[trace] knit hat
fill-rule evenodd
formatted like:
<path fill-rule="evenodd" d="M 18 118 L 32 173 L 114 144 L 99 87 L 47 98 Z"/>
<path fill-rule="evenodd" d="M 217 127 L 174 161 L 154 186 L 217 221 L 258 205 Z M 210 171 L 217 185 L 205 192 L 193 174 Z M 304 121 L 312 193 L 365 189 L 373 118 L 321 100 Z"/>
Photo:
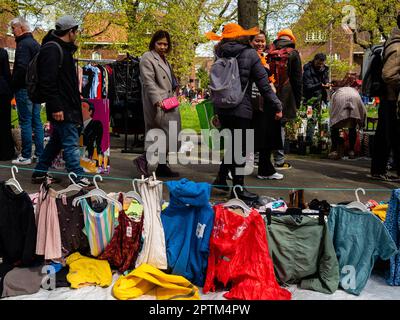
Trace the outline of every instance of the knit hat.
<path fill-rule="evenodd" d="M 67 15 L 60 18 L 56 21 L 56 30 L 63 31 L 69 30 L 74 28 L 75 27 L 79 26 L 79 25 L 72 16 Z"/>
<path fill-rule="evenodd" d="M 278 39 L 279 39 L 284 36 L 286 36 L 290 38 L 294 43 L 296 42 L 296 38 L 293 33 L 291 29 L 284 29 L 280 31 L 279 31 L 278 35 Z"/>
<path fill-rule="evenodd" d="M 210 40 L 216 40 L 218 41 L 224 39 L 233 39 L 238 38 L 244 36 L 249 36 L 258 35 L 260 31 L 258 27 L 256 27 L 246 30 L 239 25 L 235 23 L 229 23 L 224 26 L 222 33 L 222 35 L 220 36 L 213 32 L 208 32 L 204 35 Z"/>

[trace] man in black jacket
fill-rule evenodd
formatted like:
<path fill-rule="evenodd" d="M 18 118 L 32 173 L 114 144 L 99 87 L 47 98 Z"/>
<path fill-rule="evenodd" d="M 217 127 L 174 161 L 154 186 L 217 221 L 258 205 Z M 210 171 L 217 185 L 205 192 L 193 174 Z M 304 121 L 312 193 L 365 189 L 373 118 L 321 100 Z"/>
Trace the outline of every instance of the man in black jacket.
<path fill-rule="evenodd" d="M 222 39 L 216 48 L 216 56 L 225 58 L 237 57 L 242 90 L 246 90 L 242 102 L 237 106 L 231 109 L 222 109 L 215 108 L 223 129 L 227 129 L 231 132 L 233 139 L 227 149 L 231 149 L 233 157 L 233 163 L 228 163 L 228 159 L 224 158 L 219 170 L 218 176 L 213 185 L 225 190 L 227 189 L 227 177 L 230 171 L 233 176 L 233 186 L 237 185 L 244 186 L 244 177 L 243 170 L 246 163 L 239 163 L 235 158 L 236 154 L 241 153 L 242 157 L 246 157 L 246 131 L 252 128 L 253 109 L 251 99 L 253 82 L 256 84 L 261 94 L 267 103 L 273 110 L 278 120 L 282 117 L 282 105 L 278 98 L 273 91 L 268 80 L 268 75 L 257 53 L 250 45 L 249 36 L 258 34 L 260 30 L 245 30 L 240 26 L 234 23 L 225 25 L 221 38 L 213 33 L 207 33 L 207 37 L 211 40 Z M 245 201 L 251 202 L 257 200 L 259 196 L 244 189 L 237 192 L 238 197 Z M 235 146 L 235 130 L 241 132 L 242 138 L 241 150 L 237 150 L 237 143 Z"/>
<path fill-rule="evenodd" d="M 327 91 L 330 87 L 329 80 L 329 68 L 326 64 L 326 55 L 322 53 L 315 54 L 315 58 L 304 66 L 303 81 L 303 86 L 304 100 L 307 105 L 311 105 L 313 110 L 313 115 L 311 119 L 309 119 L 307 127 L 306 141 L 308 144 L 312 144 L 315 128 L 316 127 L 318 114 L 320 110 L 322 102 L 326 103 L 328 99 Z"/>
<path fill-rule="evenodd" d="M 39 54 L 38 63 L 39 90 L 46 103 L 47 116 L 52 126 L 52 135 L 36 167 L 32 177 L 32 183 L 40 183 L 48 176 L 47 172 L 53 161 L 62 149 L 64 150 L 64 158 L 68 172 L 73 172 L 78 176 L 77 183 L 84 185 L 88 185 L 90 181 L 83 177 L 84 171 L 80 164 L 80 158 L 79 139 L 83 123 L 77 73 L 73 56 L 77 49 L 75 43 L 78 33 L 78 23 L 70 16 L 65 16 L 56 21 L 56 29 L 49 32 L 43 40 L 42 46 Z"/>
<path fill-rule="evenodd" d="M 303 90 L 305 102 L 306 102 L 313 98 L 318 98 L 327 103 L 327 93 L 326 89 L 329 88 L 329 68 L 326 64 L 326 55 L 322 53 L 317 53 L 313 60 L 304 65 L 303 82 Z"/>
<path fill-rule="evenodd" d="M 12 85 L 16 98 L 19 122 L 21 130 L 22 150 L 21 155 L 12 163 L 16 165 L 30 165 L 32 162 L 32 131 L 34 131 L 35 153 L 33 159 L 37 159 L 42 154 L 43 150 L 44 131 L 40 116 L 41 105 L 32 103 L 28 96 L 25 79 L 28 66 L 30 62 L 40 49 L 40 45 L 33 37 L 28 22 L 22 18 L 14 18 L 10 24 L 17 43 L 12 78 Z"/>
<path fill-rule="evenodd" d="M 277 82 L 275 85 L 277 89 L 277 95 L 281 101 L 283 106 L 283 117 L 281 133 L 283 146 L 285 142 L 285 128 L 287 121 L 295 119 L 297 115 L 297 111 L 300 107 L 302 98 L 302 86 L 301 82 L 302 78 L 302 65 L 299 53 L 295 48 L 296 39 L 293 33 L 290 29 L 283 29 L 278 33 L 278 37 L 273 43 L 271 47 L 268 51 L 267 61 L 274 60 L 274 53 L 277 53 L 277 59 L 283 59 L 280 57 L 287 55 L 287 62 L 284 70 L 280 71 L 276 70 L 272 72 Z M 275 150 L 274 155 L 275 169 L 281 170 L 284 169 L 290 169 L 291 165 L 285 161 L 285 157 L 284 150 Z M 279 65 L 279 60 L 275 65 Z M 287 81 L 282 80 L 287 78 Z"/>

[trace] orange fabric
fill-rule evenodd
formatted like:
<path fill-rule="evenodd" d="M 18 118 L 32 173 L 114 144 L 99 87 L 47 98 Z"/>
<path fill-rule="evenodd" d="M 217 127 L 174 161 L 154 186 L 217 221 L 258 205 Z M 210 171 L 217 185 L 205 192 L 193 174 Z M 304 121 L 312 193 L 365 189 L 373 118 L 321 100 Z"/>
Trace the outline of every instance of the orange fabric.
<path fill-rule="evenodd" d="M 222 35 L 220 36 L 213 32 L 208 32 L 204 35 L 210 40 L 214 40 L 219 41 L 223 39 L 232 39 L 244 36 L 249 36 L 258 35 L 259 33 L 259 29 L 260 28 L 256 27 L 246 30 L 239 25 L 235 23 L 229 23 L 224 26 L 222 33 Z"/>
<path fill-rule="evenodd" d="M 266 60 L 265 56 L 263 52 L 259 52 L 257 51 L 258 54 L 260 58 L 261 62 L 264 67 L 267 67 L 268 65 L 266 61 Z"/>
<path fill-rule="evenodd" d="M 291 39 L 294 43 L 296 42 L 296 38 L 293 33 L 291 29 L 285 29 L 281 30 L 278 34 L 278 39 L 284 36 L 286 36 L 290 38 L 291 38 Z"/>

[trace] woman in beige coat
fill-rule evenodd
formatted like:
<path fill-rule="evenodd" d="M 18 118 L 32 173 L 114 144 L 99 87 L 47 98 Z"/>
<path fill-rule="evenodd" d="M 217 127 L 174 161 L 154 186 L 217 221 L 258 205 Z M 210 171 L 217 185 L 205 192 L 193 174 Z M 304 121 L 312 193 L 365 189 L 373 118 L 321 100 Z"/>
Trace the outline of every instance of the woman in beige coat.
<path fill-rule="evenodd" d="M 140 63 L 140 75 L 142 86 L 142 96 L 146 135 L 146 153 L 135 159 L 134 163 L 141 174 L 148 176 L 148 160 L 155 155 L 153 148 L 149 148 L 155 140 L 153 134 L 158 132 L 153 129 L 160 129 L 166 136 L 165 145 L 162 143 L 161 150 L 158 150 L 158 166 L 155 173 L 159 177 L 177 177 L 180 175 L 172 171 L 167 163 L 168 152 L 178 152 L 168 148 L 174 146 L 178 147 L 178 135 L 181 129 L 181 119 L 178 107 L 166 112 L 162 107 L 163 100 L 174 96 L 176 88 L 179 86 L 171 67 L 165 56 L 171 51 L 171 40 L 168 32 L 160 30 L 156 32 L 153 36 L 149 46 L 150 51 L 146 52 L 142 57 Z"/>

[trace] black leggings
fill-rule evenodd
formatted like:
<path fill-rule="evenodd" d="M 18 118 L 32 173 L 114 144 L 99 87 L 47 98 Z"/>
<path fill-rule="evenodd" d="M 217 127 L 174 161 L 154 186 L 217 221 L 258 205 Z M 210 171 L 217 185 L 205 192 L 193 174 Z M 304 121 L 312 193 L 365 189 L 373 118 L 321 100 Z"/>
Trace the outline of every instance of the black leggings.
<path fill-rule="evenodd" d="M 232 136 L 232 145 L 225 146 L 227 150 L 228 148 L 228 152 L 232 151 L 232 158 L 233 162 L 226 163 L 225 158 L 224 158 L 220 167 L 218 175 L 222 179 L 226 179 L 230 170 L 231 174 L 232 173 L 234 185 L 244 185 L 244 176 L 236 172 L 236 168 L 244 168 L 247 163 L 237 163 L 235 157 L 235 150 L 231 147 L 235 145 L 234 143 L 234 130 L 241 130 L 242 136 L 242 141 L 241 148 L 240 152 L 244 158 L 246 155 L 246 130 L 251 128 L 252 123 L 250 119 L 246 119 L 233 116 L 227 116 L 219 115 L 220 122 L 223 129 L 227 129 L 231 132 Z"/>
<path fill-rule="evenodd" d="M 270 176 L 276 173 L 276 171 L 272 163 L 271 159 L 272 151 L 268 149 L 262 149 L 264 150 L 260 150 L 259 154 L 258 173 L 259 176 Z"/>

